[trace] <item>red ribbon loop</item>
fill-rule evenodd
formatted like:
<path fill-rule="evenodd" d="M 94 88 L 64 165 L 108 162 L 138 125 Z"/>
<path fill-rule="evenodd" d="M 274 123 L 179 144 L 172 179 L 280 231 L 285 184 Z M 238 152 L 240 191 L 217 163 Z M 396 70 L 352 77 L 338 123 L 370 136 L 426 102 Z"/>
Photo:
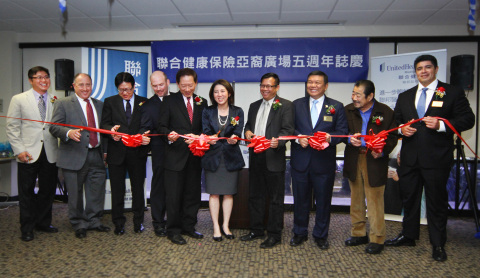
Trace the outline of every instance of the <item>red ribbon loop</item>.
<path fill-rule="evenodd" d="M 122 141 L 125 146 L 130 147 L 137 147 L 141 146 L 142 142 L 142 134 L 137 134 L 135 135 L 122 135 Z"/>
<path fill-rule="evenodd" d="M 309 145 L 314 149 L 318 150 L 322 150 L 326 149 L 329 145 L 328 141 L 327 143 L 326 140 L 326 133 L 324 132 L 317 131 L 313 136 L 308 139 Z"/>
<path fill-rule="evenodd" d="M 387 139 L 388 134 L 386 131 L 382 131 L 375 135 L 371 129 L 370 128 L 369 135 L 370 136 L 366 136 L 365 139 L 366 148 L 371 150 L 374 152 L 378 153 L 382 153 L 383 149 L 386 144 L 385 140 Z"/>
<path fill-rule="evenodd" d="M 209 150 L 210 146 L 207 142 L 210 141 L 210 137 L 205 135 L 206 134 L 202 134 L 197 138 L 195 138 L 193 142 L 189 145 L 190 150 L 193 154 L 193 155 L 201 157 L 204 156 L 206 151 Z"/>
<path fill-rule="evenodd" d="M 269 148 L 270 148 L 270 141 L 265 138 L 265 136 L 255 136 L 255 137 L 251 139 L 251 143 L 246 147 L 254 147 L 254 153 L 259 153 L 263 152 Z"/>

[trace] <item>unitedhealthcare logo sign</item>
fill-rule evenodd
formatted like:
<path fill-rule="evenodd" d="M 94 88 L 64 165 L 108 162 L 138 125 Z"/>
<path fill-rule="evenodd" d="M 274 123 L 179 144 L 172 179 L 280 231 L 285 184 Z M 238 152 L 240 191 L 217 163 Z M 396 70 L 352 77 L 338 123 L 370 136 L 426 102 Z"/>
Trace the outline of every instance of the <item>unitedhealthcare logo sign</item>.
<path fill-rule="evenodd" d="M 385 70 L 385 62 L 381 64 L 380 65 L 380 72 L 384 72 Z"/>
<path fill-rule="evenodd" d="M 384 63 L 380 64 L 379 69 L 382 73 L 386 71 L 388 72 L 391 71 L 399 71 L 412 70 L 414 69 L 413 65 L 408 64 L 398 65 L 392 65 L 394 66 L 386 65 L 384 61 Z"/>

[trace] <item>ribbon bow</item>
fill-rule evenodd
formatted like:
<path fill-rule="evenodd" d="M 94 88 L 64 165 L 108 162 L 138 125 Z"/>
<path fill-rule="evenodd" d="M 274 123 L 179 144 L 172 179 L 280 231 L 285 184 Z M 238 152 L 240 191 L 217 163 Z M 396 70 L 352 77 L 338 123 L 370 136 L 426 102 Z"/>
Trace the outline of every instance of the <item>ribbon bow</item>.
<path fill-rule="evenodd" d="M 384 131 L 382 131 L 375 135 L 371 129 L 370 128 L 369 135 L 370 136 L 366 136 L 365 139 L 366 148 L 378 153 L 382 153 L 383 152 L 383 148 L 386 144 L 385 140 L 387 139 L 388 133 Z"/>
<path fill-rule="evenodd" d="M 265 136 L 256 136 L 250 140 L 252 142 L 247 146 L 250 147 L 254 147 L 254 153 L 260 153 L 270 148 L 270 141 L 265 138 Z"/>
<path fill-rule="evenodd" d="M 317 131 L 315 134 L 308 139 L 309 145 L 314 149 L 318 150 L 322 150 L 326 149 L 329 145 L 328 141 L 327 143 L 326 140 L 326 133 L 324 132 Z"/>
<path fill-rule="evenodd" d="M 122 141 L 125 146 L 130 147 L 139 147 L 142 143 L 142 134 L 138 134 L 134 135 L 122 135 Z"/>
<path fill-rule="evenodd" d="M 206 134 L 201 134 L 199 137 L 194 139 L 194 140 L 189 146 L 190 151 L 194 154 L 193 155 L 201 157 L 204 155 L 207 150 L 209 150 L 210 146 L 207 142 L 211 140 L 211 138 L 210 137 L 205 135 Z"/>

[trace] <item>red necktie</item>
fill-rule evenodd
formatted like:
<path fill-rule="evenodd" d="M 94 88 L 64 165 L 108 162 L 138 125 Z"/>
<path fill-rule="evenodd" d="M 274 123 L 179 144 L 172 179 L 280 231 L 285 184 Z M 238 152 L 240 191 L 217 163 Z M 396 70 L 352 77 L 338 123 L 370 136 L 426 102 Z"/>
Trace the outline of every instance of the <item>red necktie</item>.
<path fill-rule="evenodd" d="M 189 116 L 189 117 L 191 124 L 193 121 L 193 110 L 192 106 L 190 102 L 190 97 L 187 97 L 187 109 Z"/>
<path fill-rule="evenodd" d="M 84 100 L 87 104 L 86 108 L 87 114 L 88 127 L 96 128 L 95 119 L 92 106 L 91 105 L 89 101 L 89 99 L 84 99 Z M 89 144 L 94 148 L 97 146 L 98 142 L 97 133 L 92 131 L 90 131 L 89 140 Z"/>

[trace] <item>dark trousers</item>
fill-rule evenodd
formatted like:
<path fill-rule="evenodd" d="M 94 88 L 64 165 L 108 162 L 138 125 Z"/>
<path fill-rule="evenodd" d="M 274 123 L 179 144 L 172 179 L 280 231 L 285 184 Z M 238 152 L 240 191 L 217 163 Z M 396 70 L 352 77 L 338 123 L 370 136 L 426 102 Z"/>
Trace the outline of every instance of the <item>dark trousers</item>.
<path fill-rule="evenodd" d="M 299 172 L 292 168 L 292 175 L 294 202 L 294 226 L 293 233 L 300 235 L 308 235 L 308 228 L 310 208 L 312 197 L 312 188 L 315 198 L 316 210 L 315 225 L 312 234 L 315 238 L 327 239 L 330 221 L 331 202 L 335 177 L 334 173 L 320 174 L 314 172 L 308 169 L 304 172 Z"/>
<path fill-rule="evenodd" d="M 163 153 L 158 150 L 159 146 L 152 144 L 152 168 L 153 176 L 151 182 L 150 201 L 151 207 L 152 223 L 155 228 L 165 228 L 166 222 L 165 217 L 166 213 L 165 184 L 164 180 Z"/>
<path fill-rule="evenodd" d="M 32 232 L 35 226 L 46 227 L 51 226 L 52 216 L 52 204 L 54 199 L 57 180 L 57 168 L 55 163 L 49 163 L 43 146 L 38 160 L 33 163 L 18 163 L 17 181 L 18 185 L 21 230 L 23 233 L 28 232 Z M 37 177 L 39 189 L 37 194 L 34 193 Z"/>
<path fill-rule="evenodd" d="M 268 236 L 280 240 L 283 227 L 283 222 L 285 186 L 285 171 L 275 172 L 269 171 L 267 168 L 266 153 L 253 154 L 250 160 L 251 164 L 249 170 L 249 200 L 250 224 L 250 228 L 252 232 L 261 234 L 265 231 L 264 222 L 266 203 L 267 196 L 270 201 L 268 209 L 268 219 L 267 228 Z"/>
<path fill-rule="evenodd" d="M 402 165 L 399 170 L 399 180 L 404 209 L 403 228 L 403 234 L 407 237 L 413 239 L 418 239 L 420 231 L 420 223 L 421 201 L 423 187 L 425 188 L 426 204 L 426 209 L 430 242 L 434 246 L 444 246 L 447 238 L 446 226 L 447 222 L 448 200 L 446 185 L 450 172 L 450 168 L 438 169 L 427 169 L 419 167 L 410 167 Z"/>
<path fill-rule="evenodd" d="M 112 220 L 115 226 L 120 226 L 125 224 L 126 220 L 124 213 L 124 202 L 126 187 L 125 181 L 127 170 L 129 175 L 132 195 L 132 210 L 134 214 L 133 221 L 133 225 L 139 225 L 143 223 L 144 217 L 145 200 L 144 193 L 144 185 L 146 173 L 146 158 L 138 158 L 134 149 L 127 148 L 126 156 L 122 164 L 115 165 L 108 164 L 108 168 L 110 180 L 112 197 Z"/>
<path fill-rule="evenodd" d="M 189 232 L 195 231 L 195 226 L 197 222 L 197 215 L 201 202 L 201 161 L 199 157 L 196 157 L 189 153 L 189 157 L 184 168 L 180 171 L 176 171 L 165 169 L 165 183 L 166 197 L 167 219 L 167 232 L 169 236 L 176 234 L 180 234 L 182 231 Z"/>

